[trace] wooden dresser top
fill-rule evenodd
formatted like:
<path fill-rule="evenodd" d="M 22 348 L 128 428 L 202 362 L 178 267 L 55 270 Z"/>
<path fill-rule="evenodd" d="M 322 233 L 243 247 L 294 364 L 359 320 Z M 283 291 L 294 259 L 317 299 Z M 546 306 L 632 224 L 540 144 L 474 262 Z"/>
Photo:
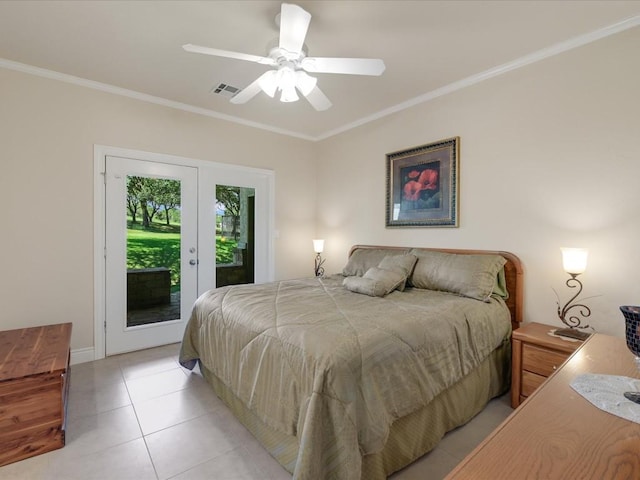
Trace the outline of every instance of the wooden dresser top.
<path fill-rule="evenodd" d="M 72 326 L 71 323 L 59 324 L 4 331 L 0 331 L 0 382 L 28 376 L 61 371 L 66 368 L 68 359 Z"/>
<path fill-rule="evenodd" d="M 594 334 L 540 387 L 517 409 L 482 443 L 447 476 L 447 480 L 572 479 L 637 479 L 640 471 L 640 425 L 600 410 L 571 388 L 569 383 L 578 375 L 587 372 L 638 378 L 639 373 L 634 364 L 634 357 L 627 348 L 624 339 L 598 334 Z"/>

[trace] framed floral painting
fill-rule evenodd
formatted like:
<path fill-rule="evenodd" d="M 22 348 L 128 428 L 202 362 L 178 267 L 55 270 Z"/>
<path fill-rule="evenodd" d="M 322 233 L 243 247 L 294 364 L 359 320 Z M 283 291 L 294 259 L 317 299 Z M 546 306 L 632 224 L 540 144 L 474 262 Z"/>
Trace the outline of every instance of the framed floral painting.
<path fill-rule="evenodd" d="M 459 136 L 393 153 L 386 154 L 387 170 L 386 227 L 458 227 L 459 191 L 458 187 L 459 177 Z"/>

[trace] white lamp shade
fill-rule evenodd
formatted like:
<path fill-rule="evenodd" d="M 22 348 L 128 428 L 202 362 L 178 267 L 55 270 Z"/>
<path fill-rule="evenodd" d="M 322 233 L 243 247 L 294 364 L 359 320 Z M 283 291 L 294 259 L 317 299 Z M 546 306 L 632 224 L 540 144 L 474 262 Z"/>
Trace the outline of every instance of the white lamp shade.
<path fill-rule="evenodd" d="M 572 274 L 582 274 L 586 269 L 588 253 L 588 250 L 583 248 L 561 248 L 563 260 L 563 267 L 566 272 Z"/>
<path fill-rule="evenodd" d="M 280 99 L 281 102 L 287 103 L 294 102 L 299 100 L 299 98 L 296 92 L 295 87 L 283 87 L 281 91 L 282 91 Z"/>
<path fill-rule="evenodd" d="M 278 75 L 279 71 L 271 70 L 266 73 L 261 79 L 259 83 L 260 88 L 269 96 L 273 98 L 277 89 L 279 80 Z"/>
<path fill-rule="evenodd" d="M 315 88 L 318 80 L 314 77 L 309 76 L 306 72 L 300 70 L 295 72 L 296 76 L 296 86 L 301 93 L 306 97 Z"/>
<path fill-rule="evenodd" d="M 294 89 L 296 85 L 296 77 L 295 72 L 292 68 L 286 67 L 281 67 L 278 72 L 280 74 L 278 87 L 283 90 L 290 89 Z"/>
<path fill-rule="evenodd" d="M 317 253 L 323 253 L 324 241 L 323 239 L 314 239 L 313 242 L 314 248 L 314 252 Z"/>

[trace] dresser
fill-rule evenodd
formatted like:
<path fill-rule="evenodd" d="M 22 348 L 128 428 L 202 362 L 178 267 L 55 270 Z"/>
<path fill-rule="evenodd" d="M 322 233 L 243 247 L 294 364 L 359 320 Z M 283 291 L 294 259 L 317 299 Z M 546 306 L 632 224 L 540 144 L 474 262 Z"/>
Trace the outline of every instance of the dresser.
<path fill-rule="evenodd" d="M 72 323 L 61 324 L 4 331 L 0 332 L 0 466 L 63 447 L 65 442 L 65 425 L 69 380 L 70 343 Z"/>
<path fill-rule="evenodd" d="M 513 331 L 512 338 L 512 369 L 511 402 L 512 407 L 516 408 L 542 384 L 583 342 L 575 340 L 549 335 L 550 331 L 554 330 L 553 326 L 537 323 L 529 323 Z"/>
<path fill-rule="evenodd" d="M 570 479 L 593 480 L 637 479 L 640 471 L 640 425 L 600 410 L 572 389 L 569 384 L 578 375 L 586 372 L 640 378 L 633 356 L 628 350 L 624 339 L 595 333 L 541 386 L 447 476 L 446 480 L 524 480 L 531 479 L 560 480 Z"/>

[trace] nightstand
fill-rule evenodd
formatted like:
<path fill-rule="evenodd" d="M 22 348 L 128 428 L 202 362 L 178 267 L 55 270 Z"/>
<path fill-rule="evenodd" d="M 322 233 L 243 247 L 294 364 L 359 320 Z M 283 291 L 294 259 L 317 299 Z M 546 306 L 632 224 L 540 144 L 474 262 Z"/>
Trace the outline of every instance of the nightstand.
<path fill-rule="evenodd" d="M 548 333 L 557 327 L 537 323 L 528 323 L 512 332 L 512 367 L 511 404 L 512 408 L 516 408 L 530 395 L 577 349 L 585 342 L 552 336 Z"/>

